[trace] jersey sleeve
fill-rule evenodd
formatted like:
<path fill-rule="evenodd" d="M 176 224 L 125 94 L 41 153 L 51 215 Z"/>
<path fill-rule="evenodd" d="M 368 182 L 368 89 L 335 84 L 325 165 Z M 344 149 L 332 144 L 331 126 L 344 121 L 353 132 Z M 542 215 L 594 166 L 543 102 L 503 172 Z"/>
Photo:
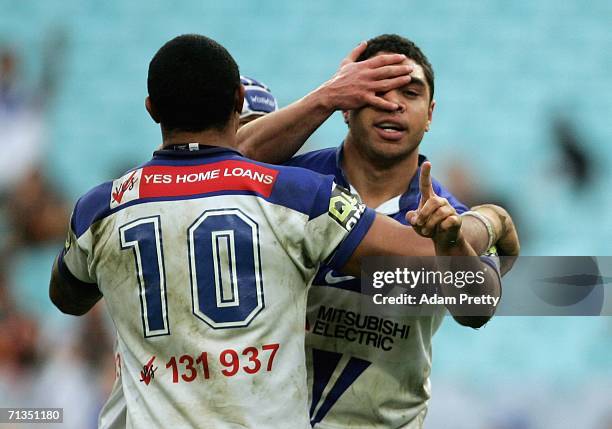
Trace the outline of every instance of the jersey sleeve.
<path fill-rule="evenodd" d="M 305 243 L 306 255 L 312 265 L 322 261 L 336 270 L 344 266 L 366 234 L 373 222 L 376 215 L 375 211 L 365 206 L 358 197 L 333 182 L 332 178 L 328 176 L 320 186 L 314 200 L 314 209 L 309 220 L 306 225 L 305 236 Z"/>
<path fill-rule="evenodd" d="M 78 237 L 76 225 L 78 225 L 79 207 L 79 202 L 73 211 L 64 247 L 61 252 L 58 259 L 58 268 L 63 276 L 72 280 L 76 280 L 82 283 L 92 284 L 96 283 L 89 270 L 92 246 L 91 239 L 91 235 L 87 230 Z"/>

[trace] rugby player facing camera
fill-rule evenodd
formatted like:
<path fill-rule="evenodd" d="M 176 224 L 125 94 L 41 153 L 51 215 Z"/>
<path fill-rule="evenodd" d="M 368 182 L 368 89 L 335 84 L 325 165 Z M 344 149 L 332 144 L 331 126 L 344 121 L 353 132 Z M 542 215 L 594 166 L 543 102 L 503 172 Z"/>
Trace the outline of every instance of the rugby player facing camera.
<path fill-rule="evenodd" d="M 409 223 L 405 217 L 406 211 L 419 209 L 419 171 L 427 159 L 419 153 L 420 141 L 432 124 L 434 70 L 422 51 L 413 42 L 398 35 L 384 34 L 361 43 L 347 55 L 334 75 L 311 92 L 285 107 L 245 126 L 238 131 L 239 151 L 252 159 L 306 168 L 325 175 L 333 175 L 342 187 L 355 190 L 365 204 L 402 223 Z M 306 348 L 310 394 L 311 423 L 314 428 L 397 427 L 421 428 L 427 411 L 430 389 L 432 337 L 442 322 L 447 307 L 439 305 L 435 317 L 400 315 L 385 317 L 363 309 L 360 279 L 322 264 L 309 292 Z M 489 204 L 470 209 L 459 202 L 440 182 L 432 179 L 435 193 L 449 202 L 462 217 L 449 222 L 460 221 L 462 234 L 479 254 L 484 254 L 494 244 L 501 255 L 518 255 L 520 249 L 518 237 L 511 218 L 503 208 Z M 314 131 L 337 111 L 342 111 L 349 128 L 341 145 L 294 156 Z M 432 240 L 421 237 L 413 249 L 421 256 L 436 254 Z M 460 324 L 475 328 L 482 326 L 489 318 L 454 317 Z M 423 219 L 418 229 L 427 236 L 438 233 Z M 512 258 L 501 261 L 502 274 L 511 268 Z"/>

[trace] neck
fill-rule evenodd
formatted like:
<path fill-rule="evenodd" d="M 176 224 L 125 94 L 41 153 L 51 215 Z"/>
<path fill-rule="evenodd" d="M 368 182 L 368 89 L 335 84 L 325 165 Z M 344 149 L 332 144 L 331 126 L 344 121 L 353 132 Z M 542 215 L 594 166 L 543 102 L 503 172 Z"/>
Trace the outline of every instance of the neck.
<path fill-rule="evenodd" d="M 366 205 L 375 208 L 392 198 L 402 194 L 408 189 L 410 183 L 418 168 L 418 149 L 413 150 L 406 158 L 395 161 L 379 159 L 371 154 L 366 154 L 357 147 L 349 134 L 344 144 L 342 167 L 346 174 L 349 181 L 359 194 Z"/>
<path fill-rule="evenodd" d="M 202 131 L 193 132 L 176 130 L 168 130 L 162 127 L 162 137 L 163 141 L 162 148 L 167 148 L 174 145 L 193 143 L 197 143 L 202 145 L 226 147 L 234 149 L 237 147 L 236 140 L 236 130 L 232 126 L 228 126 L 221 130 L 215 129 L 209 129 Z"/>

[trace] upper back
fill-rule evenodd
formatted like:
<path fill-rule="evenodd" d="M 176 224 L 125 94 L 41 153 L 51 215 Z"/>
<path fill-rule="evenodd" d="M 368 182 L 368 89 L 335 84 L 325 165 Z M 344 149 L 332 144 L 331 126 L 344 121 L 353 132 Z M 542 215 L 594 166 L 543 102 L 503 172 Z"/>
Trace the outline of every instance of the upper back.
<path fill-rule="evenodd" d="M 307 288 L 321 261 L 333 257 L 339 265 L 345 262 L 337 254 L 349 254 L 360 240 L 343 240 L 350 234 L 345 225 L 328 216 L 333 179 L 301 169 L 266 165 L 246 160 L 237 153 L 216 148 L 196 154 L 167 151 L 158 152 L 152 161 L 90 191 L 76 205 L 71 224 L 71 244 L 64 258 L 69 269 L 82 281 L 96 283 L 103 294 L 118 331 L 123 383 L 131 423 L 136 427 L 158 422 L 210 427 L 231 427 L 240 424 L 250 427 L 308 427 L 304 361 L 304 323 Z"/>

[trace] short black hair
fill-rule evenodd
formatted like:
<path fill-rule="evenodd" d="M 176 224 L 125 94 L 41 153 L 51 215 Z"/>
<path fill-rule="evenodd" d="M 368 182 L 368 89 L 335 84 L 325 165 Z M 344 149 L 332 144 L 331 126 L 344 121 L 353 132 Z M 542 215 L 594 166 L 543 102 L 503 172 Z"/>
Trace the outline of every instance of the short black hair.
<path fill-rule="evenodd" d="M 235 94 L 240 84 L 240 78 L 238 66 L 227 50 L 217 42 L 205 36 L 193 34 L 179 36 L 165 43 L 157 52 L 149 64 L 147 86 L 150 99 L 157 118 L 163 127 L 169 130 L 178 130 L 196 132 L 211 128 L 224 129 L 235 106 Z"/>
<path fill-rule="evenodd" d="M 358 57 L 357 61 L 363 61 L 372 57 L 381 52 L 388 52 L 392 53 L 403 54 L 414 61 L 422 67 L 424 71 L 425 77 L 430 89 L 430 100 L 433 99 L 434 89 L 434 71 L 428 59 L 418 46 L 410 40 L 395 34 L 383 34 L 367 41 L 367 46 L 364 52 Z"/>

